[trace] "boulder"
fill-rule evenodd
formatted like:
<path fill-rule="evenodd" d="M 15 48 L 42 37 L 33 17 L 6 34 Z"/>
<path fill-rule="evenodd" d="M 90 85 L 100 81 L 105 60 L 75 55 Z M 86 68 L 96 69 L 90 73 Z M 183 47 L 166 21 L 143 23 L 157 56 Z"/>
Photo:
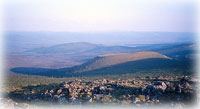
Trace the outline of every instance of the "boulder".
<path fill-rule="evenodd" d="M 58 89 L 57 92 L 58 95 L 62 93 L 62 89 Z"/>
<path fill-rule="evenodd" d="M 136 104 L 137 103 L 141 102 L 140 99 L 141 98 L 135 97 L 134 103 Z"/>

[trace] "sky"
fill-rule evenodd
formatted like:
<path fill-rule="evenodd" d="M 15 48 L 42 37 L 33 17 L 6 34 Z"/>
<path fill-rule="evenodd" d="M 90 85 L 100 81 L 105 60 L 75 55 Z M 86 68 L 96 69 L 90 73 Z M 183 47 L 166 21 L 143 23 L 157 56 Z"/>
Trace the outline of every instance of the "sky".
<path fill-rule="evenodd" d="M 168 32 L 194 32 L 196 27 L 196 14 L 197 0 L 5 0 L 3 5 L 4 19 L 4 29 L 7 31 L 55 31 L 78 32 L 94 32 L 117 31 L 145 31 Z"/>

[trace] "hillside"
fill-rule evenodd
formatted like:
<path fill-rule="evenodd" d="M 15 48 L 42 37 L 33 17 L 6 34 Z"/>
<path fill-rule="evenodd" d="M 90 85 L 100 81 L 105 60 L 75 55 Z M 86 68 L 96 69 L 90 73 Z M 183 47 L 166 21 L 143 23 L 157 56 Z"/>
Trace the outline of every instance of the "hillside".
<path fill-rule="evenodd" d="M 80 65 L 100 55 L 106 54 L 121 53 L 133 53 L 145 51 L 151 51 L 159 53 L 167 56 L 176 60 L 187 60 L 193 58 L 195 55 L 195 44 L 180 43 L 162 44 L 140 44 L 133 47 L 118 45 L 114 45 L 110 46 L 106 45 L 96 44 L 85 42 L 76 42 L 74 43 L 67 43 L 50 46 L 46 46 L 38 47 L 30 49 L 26 49 L 25 51 L 21 51 L 21 50 L 16 48 L 14 49 L 18 52 L 15 52 L 10 49 L 7 51 L 6 55 L 8 66 L 8 68 L 23 67 L 33 67 L 52 68 L 54 69 L 71 67 L 75 66 Z M 8 52 L 10 50 L 13 52 Z M 25 48 L 27 47 L 29 46 L 25 46 Z"/>
<path fill-rule="evenodd" d="M 56 54 L 54 53 L 58 54 L 56 53 L 72 54 L 80 52 L 83 52 L 88 50 L 93 49 L 99 46 L 103 46 L 101 45 L 88 43 L 86 42 L 79 42 L 75 43 L 71 43 L 63 44 L 59 44 L 54 46 L 46 47 L 37 48 L 25 51 L 28 52 L 29 52 L 41 54 Z"/>
<path fill-rule="evenodd" d="M 32 75 L 37 75 L 53 77 L 69 77 L 86 76 L 107 75 L 113 74 L 116 75 L 130 73 L 140 73 L 140 75 L 144 74 L 145 73 L 159 73 L 160 75 L 164 75 L 161 73 L 165 73 L 165 74 L 169 73 L 169 75 L 174 74 L 172 75 L 184 74 L 188 73 L 191 74 L 193 73 L 191 65 L 192 65 L 191 62 L 187 61 L 177 61 L 170 58 L 164 55 L 158 53 L 152 52 L 136 52 L 138 53 L 130 54 L 126 53 L 114 54 L 101 55 L 81 65 L 72 67 L 70 68 L 52 69 L 36 68 L 28 68 L 20 67 L 11 69 L 11 71 L 18 73 Z"/>
<path fill-rule="evenodd" d="M 197 52 L 196 47 L 197 49 L 197 45 L 195 44 L 190 44 L 184 43 L 186 44 L 170 44 L 166 46 L 167 45 L 163 46 L 157 46 L 153 48 L 151 48 L 151 51 L 154 51 L 165 55 L 174 59 L 179 60 L 183 60 L 194 59 L 194 57 Z"/>
<path fill-rule="evenodd" d="M 129 73 L 135 74 L 138 76 L 146 75 L 150 76 L 155 75 L 161 75 L 159 76 L 167 75 L 171 75 L 175 76 L 182 75 L 193 75 L 194 72 L 192 67 L 192 63 L 188 61 L 179 61 L 163 58 L 149 58 L 151 59 L 146 59 L 134 61 L 118 64 L 111 66 L 98 69 L 90 71 L 82 72 L 84 73 L 73 74 L 73 76 L 83 76 L 102 75 L 116 75 L 131 74 Z"/>
<path fill-rule="evenodd" d="M 79 55 L 77 54 L 85 55 L 89 55 L 93 56 L 93 55 L 97 56 L 102 54 L 115 53 L 129 53 L 134 52 L 134 47 L 118 46 L 107 46 L 99 44 L 95 44 L 84 42 L 78 42 L 74 43 L 70 43 L 54 45 L 55 46 L 43 47 L 37 48 L 25 51 L 25 53 L 32 53 L 40 55 L 44 54 L 51 55 L 59 54 L 72 56 L 73 55 Z"/>
<path fill-rule="evenodd" d="M 131 54 L 129 53 L 121 53 L 109 54 L 101 55 L 80 66 L 81 69 L 80 70 L 76 70 L 75 73 L 78 72 L 83 72 L 97 69 L 105 67 L 108 67 L 113 65 L 120 64 L 128 62 L 141 60 L 145 59 L 156 58 L 161 58 L 172 59 L 168 57 L 158 53 L 154 52 L 138 52 L 136 53 Z"/>

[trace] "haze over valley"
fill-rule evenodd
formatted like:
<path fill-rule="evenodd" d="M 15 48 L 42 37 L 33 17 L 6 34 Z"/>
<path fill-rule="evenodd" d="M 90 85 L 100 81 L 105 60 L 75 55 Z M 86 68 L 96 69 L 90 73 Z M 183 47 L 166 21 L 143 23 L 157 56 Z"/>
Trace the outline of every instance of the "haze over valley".
<path fill-rule="evenodd" d="M 8 32 L 5 38 L 5 44 L 8 61 L 8 66 L 12 67 L 36 67 L 53 68 L 57 68 L 70 67 L 75 65 L 79 65 L 99 55 L 114 53 L 133 53 L 141 51 L 152 51 L 167 55 L 174 57 L 177 54 L 172 55 L 173 52 L 185 52 L 190 58 L 195 47 L 193 43 L 195 39 L 195 33 L 179 33 L 145 32 L 124 32 L 102 33 L 81 33 L 43 32 Z M 183 56 L 178 56 L 175 58 L 186 58 Z M 184 47 L 184 49 L 180 48 Z M 178 55 L 182 55 L 181 53 Z"/>
<path fill-rule="evenodd" d="M 74 73 L 79 72 L 83 77 L 85 72 L 97 72 L 101 75 L 110 74 L 115 74 L 110 70 L 106 71 L 104 68 L 111 69 L 107 67 L 112 67 L 112 71 L 119 72 L 119 74 L 127 73 L 146 72 L 148 68 L 150 68 L 148 64 L 155 63 L 167 63 L 172 66 L 170 67 L 166 64 L 160 65 L 162 66 L 157 66 L 157 71 L 155 67 L 151 66 L 153 68 L 148 72 L 152 72 L 154 71 L 158 73 L 167 72 L 178 72 L 182 74 L 192 74 L 193 70 L 192 63 L 196 53 L 195 49 L 196 45 L 194 42 L 195 37 L 195 33 L 188 33 L 146 32 L 124 32 L 102 33 L 72 33 L 38 32 L 34 33 L 30 32 L 12 32 L 7 34 L 6 41 L 7 64 L 9 69 L 14 72 L 26 74 L 38 75 L 45 76 L 50 76 L 57 75 L 57 77 L 74 76 L 73 72 Z M 121 70 L 115 71 L 116 67 L 114 67 L 120 65 L 128 63 L 126 69 L 130 70 Z M 136 66 L 134 63 L 140 63 L 143 67 L 141 68 Z M 48 72 L 58 72 L 53 74 L 49 74 Z M 113 62 L 117 64 L 108 64 Z M 123 66 L 118 68 L 123 69 Z M 153 59 L 160 59 L 159 61 Z M 91 73 L 91 75 L 95 74 L 97 73 Z M 95 62 L 92 65 L 93 60 Z M 129 64 L 133 62 L 133 65 Z M 43 71 L 46 71 L 45 75 Z M 147 68 L 142 68 L 144 67 L 149 67 Z M 165 59 L 161 58 L 165 57 Z"/>

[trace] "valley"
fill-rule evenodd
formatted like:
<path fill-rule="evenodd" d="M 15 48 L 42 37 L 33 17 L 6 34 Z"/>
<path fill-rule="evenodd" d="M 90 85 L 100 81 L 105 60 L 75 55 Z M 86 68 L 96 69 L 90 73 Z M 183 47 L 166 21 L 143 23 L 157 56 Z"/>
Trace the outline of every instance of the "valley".
<path fill-rule="evenodd" d="M 78 105 L 85 106 L 96 106 L 96 104 L 101 104 L 115 106 L 116 104 L 120 106 L 124 105 L 137 107 L 144 106 L 154 106 L 165 105 L 171 107 L 191 106 L 191 101 L 196 103 L 199 97 L 193 97 L 198 90 L 197 85 L 199 83 L 199 79 L 196 75 L 196 71 L 194 70 L 196 57 L 197 53 L 196 49 L 197 45 L 193 42 L 176 42 L 170 41 L 166 43 L 148 43 L 144 41 L 142 44 L 132 44 L 128 42 L 129 38 L 126 37 L 117 43 L 113 44 L 98 43 L 92 39 L 93 43 L 89 41 L 84 41 L 84 37 L 82 40 L 78 41 L 71 37 L 75 41 L 67 42 L 67 39 L 53 41 L 49 35 L 46 36 L 47 40 L 51 40 L 52 42 L 46 43 L 45 38 L 38 41 L 37 37 L 31 37 L 32 41 L 21 34 L 16 35 L 14 39 L 9 39 L 6 47 L 6 75 L 2 92 L 4 94 L 3 103 L 16 107 L 26 107 L 48 105 L 63 105 L 74 106 Z M 145 37 L 143 33 L 137 33 L 141 37 Z M 156 42 L 155 36 L 148 38 L 153 38 Z M 17 38 L 18 35 L 24 38 Z M 120 37 L 115 34 L 115 37 Z M 100 41 L 101 38 L 96 38 Z M 80 36 L 77 34 L 76 38 Z M 30 33 L 26 33 L 27 36 Z M 22 41 L 20 43 L 16 41 Z M 148 34 L 153 35 L 154 33 Z M 116 40 L 112 42 L 117 42 Z"/>
<path fill-rule="evenodd" d="M 2 20 L 0 20 L 0 25 L 1 29 L 0 36 L 0 109 L 74 109 L 130 109 L 135 108 L 144 109 L 148 108 L 157 109 L 172 109 L 176 108 L 181 109 L 196 109 L 200 104 L 200 91 L 199 58 L 199 37 L 198 0 L 95 0 L 3 0 L 2 5 L 0 4 Z"/>
<path fill-rule="evenodd" d="M 171 44 L 165 45 L 167 44 L 159 45 L 155 44 L 136 47 L 116 46 L 109 46 L 94 44 L 83 42 L 79 42 L 77 43 L 63 44 L 49 47 L 37 48 L 29 50 L 22 52 L 26 55 L 18 58 L 22 60 L 17 61 L 14 57 L 13 61 L 15 61 L 18 66 L 12 66 L 11 71 L 18 73 L 26 74 L 31 75 L 36 75 L 54 77 L 61 77 L 86 76 L 111 74 L 118 75 L 118 74 L 129 73 L 149 72 L 150 73 L 154 72 L 159 73 L 168 72 L 171 76 L 170 72 L 175 72 L 178 74 L 182 74 L 193 75 L 194 71 L 193 70 L 193 63 L 195 56 L 195 44 Z M 23 63 L 23 60 L 28 61 Z"/>

